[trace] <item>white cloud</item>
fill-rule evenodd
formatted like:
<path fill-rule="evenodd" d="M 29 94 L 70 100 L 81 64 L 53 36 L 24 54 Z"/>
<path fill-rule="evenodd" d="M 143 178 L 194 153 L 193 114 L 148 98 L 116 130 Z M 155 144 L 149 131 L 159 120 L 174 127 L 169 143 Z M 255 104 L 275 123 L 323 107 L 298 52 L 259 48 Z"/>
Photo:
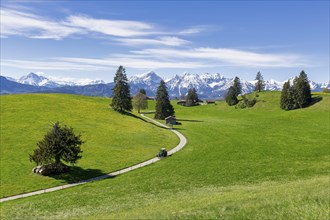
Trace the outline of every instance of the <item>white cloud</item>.
<path fill-rule="evenodd" d="M 207 61 L 217 65 L 215 62 L 218 62 L 218 65 L 222 65 L 235 66 L 233 65 L 251 67 L 251 66 L 260 67 L 287 67 L 308 66 L 303 57 L 299 55 L 295 54 L 273 54 L 259 53 L 253 52 L 234 49 L 224 48 L 195 48 L 190 50 L 172 49 L 148 49 L 137 51 L 133 51 L 133 53 L 139 55 L 152 57 L 156 57 L 184 59 L 197 59 L 201 61 Z"/>
<path fill-rule="evenodd" d="M 85 29 L 87 31 L 101 33 L 107 35 L 123 37 L 128 37 L 145 35 L 154 34 L 154 27 L 147 23 L 135 21 L 123 20 L 115 20 L 97 19 L 85 16 L 68 16 L 66 24 L 71 26 Z"/>
<path fill-rule="evenodd" d="M 64 25 L 59 22 L 56 22 L 46 18 L 27 13 L 9 9 L 4 8 L 0 10 L 1 16 L 1 37 L 7 37 L 11 35 L 19 35 L 32 38 L 42 38 L 61 39 L 76 33 L 82 33 L 82 30 L 77 28 Z"/>
<path fill-rule="evenodd" d="M 195 68 L 210 67 L 204 63 L 196 61 L 179 61 L 181 60 L 173 61 L 174 60 L 165 61 L 157 58 L 153 59 L 146 59 L 143 57 L 136 57 L 128 55 L 120 55 L 107 58 L 94 59 L 88 58 L 71 58 L 67 57 L 46 59 L 47 60 L 11 60 L 5 59 L 1 61 L 2 66 L 11 67 L 27 70 L 35 71 L 54 70 L 64 70 L 68 71 L 72 70 L 77 71 L 93 71 L 115 69 L 120 65 L 124 65 L 126 67 L 137 69 L 150 69 L 173 68 L 180 68 L 184 69 Z"/>
<path fill-rule="evenodd" d="M 151 59 L 140 56 L 123 55 L 116 54 L 118 55 L 107 58 L 96 59 L 86 58 L 60 58 L 61 61 L 79 63 L 93 65 L 100 65 L 112 67 L 118 67 L 119 65 L 123 65 L 127 67 L 138 69 L 150 69 L 173 68 L 181 68 L 185 69 L 207 67 L 204 63 L 196 61 L 170 61 L 172 60 L 166 61 L 156 58 Z"/>
<path fill-rule="evenodd" d="M 109 57 L 103 58 L 62 57 L 39 60 L 1 60 L 2 66 L 13 67 L 37 71 L 50 70 L 68 70 L 93 71 L 114 69 L 121 65 L 129 68 L 138 69 L 163 69 L 167 68 L 180 69 L 191 69 L 229 66 L 252 67 L 266 67 L 270 68 L 285 67 L 305 67 L 310 65 L 304 62 L 304 57 L 296 54 L 266 54 L 227 48 L 197 48 L 189 50 L 173 49 L 148 49 L 136 51 L 132 51 L 127 54 L 114 54 Z"/>
<path fill-rule="evenodd" d="M 73 15 L 57 20 L 37 15 L 30 12 L 24 12 L 17 10 L 3 7 L 1 10 L 1 37 L 5 38 L 12 35 L 18 35 L 31 38 L 46 39 L 61 39 L 75 35 L 84 35 L 89 37 L 94 36 L 90 33 L 105 35 L 108 36 L 117 37 L 116 41 L 121 43 L 137 45 L 138 44 L 155 44 L 171 46 L 176 46 L 188 43 L 187 41 L 174 36 L 165 36 L 171 33 L 161 31 L 156 27 L 150 23 L 130 20 L 120 20 L 98 19 L 83 15 Z M 162 37 L 144 38 L 135 38 L 142 36 L 160 36 Z"/>
<path fill-rule="evenodd" d="M 199 34 L 205 32 L 209 32 L 215 30 L 222 30 L 222 27 L 218 26 L 210 25 L 199 25 L 197 26 L 193 26 L 182 30 L 177 33 L 180 35 L 188 35 Z"/>
<path fill-rule="evenodd" d="M 179 34 L 196 34 L 201 32 L 203 30 L 200 28 L 187 28 L 189 29 L 185 29 L 179 32 Z"/>
<path fill-rule="evenodd" d="M 132 46 L 137 45 L 155 45 L 174 46 L 181 46 L 190 43 L 189 41 L 177 37 L 171 36 L 163 36 L 165 37 L 160 37 L 155 39 L 139 38 L 118 38 L 113 40 L 117 41 L 123 43 L 123 44 Z"/>
<path fill-rule="evenodd" d="M 53 70 L 74 71 L 90 71 L 105 70 L 110 68 L 100 65 L 93 65 L 82 63 L 73 62 L 69 62 L 58 60 L 53 59 L 43 60 L 20 60 L 5 59 L 1 60 L 1 66 L 12 67 L 26 70 L 37 71 Z"/>
<path fill-rule="evenodd" d="M 97 33 L 111 36 L 122 37 L 144 36 L 154 34 L 159 34 L 152 25 L 144 22 L 125 20 L 115 20 L 97 19 L 85 16 L 70 16 L 61 20 L 56 20 L 28 13 L 6 8 L 1 8 L 1 37 L 7 37 L 11 35 L 19 35 L 31 38 L 48 39 L 61 39 L 77 34 Z"/>

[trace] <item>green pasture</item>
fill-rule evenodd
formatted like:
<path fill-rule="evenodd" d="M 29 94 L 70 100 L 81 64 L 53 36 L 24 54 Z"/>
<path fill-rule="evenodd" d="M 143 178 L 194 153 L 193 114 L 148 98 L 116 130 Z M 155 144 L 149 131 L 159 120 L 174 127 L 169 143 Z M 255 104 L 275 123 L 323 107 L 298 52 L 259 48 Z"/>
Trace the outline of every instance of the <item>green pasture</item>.
<path fill-rule="evenodd" d="M 32 191 L 105 174 L 140 162 L 153 157 L 157 154 L 160 148 L 165 146 L 174 147 L 179 141 L 177 137 L 169 132 L 143 120 L 135 115 L 128 116 L 117 113 L 109 108 L 110 99 L 104 98 L 96 98 L 68 95 L 54 95 L 34 94 L 32 95 L 10 95 L 0 96 L 1 110 L 1 128 L 0 132 L 1 154 L 1 197 Z M 82 146 L 83 156 L 69 174 L 46 177 L 34 174 L 31 171 L 35 164 L 29 161 L 29 156 L 36 147 L 36 143 L 41 139 L 56 121 L 71 126 L 77 134 L 81 133 L 83 139 L 86 143 Z"/>
<path fill-rule="evenodd" d="M 284 111 L 279 108 L 280 92 L 260 92 L 256 106 L 249 109 L 237 109 L 230 107 L 224 102 L 218 102 L 214 105 L 206 105 L 194 107 L 181 107 L 173 103 L 178 121 L 183 125 L 173 126 L 188 138 L 188 144 L 183 150 L 170 157 L 150 166 L 112 178 L 52 193 L 6 202 L 0 205 L 3 219 L 160 219 L 325 219 L 329 219 L 330 153 L 329 142 L 330 96 L 325 94 L 313 94 L 314 102 L 310 107 L 291 111 Z M 85 98 L 91 102 L 104 99 L 98 98 Z M 150 102 L 149 106 L 151 111 L 154 103 Z M 174 134 L 164 130 L 170 136 Z M 141 120 L 129 117 L 133 120 Z"/>

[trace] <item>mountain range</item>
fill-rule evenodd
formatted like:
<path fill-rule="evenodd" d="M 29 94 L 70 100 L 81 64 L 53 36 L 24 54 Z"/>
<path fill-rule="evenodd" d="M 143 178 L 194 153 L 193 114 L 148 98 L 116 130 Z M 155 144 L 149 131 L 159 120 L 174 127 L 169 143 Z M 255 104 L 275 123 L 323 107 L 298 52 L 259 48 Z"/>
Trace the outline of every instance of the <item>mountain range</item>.
<path fill-rule="evenodd" d="M 79 82 L 65 81 L 61 81 L 50 79 L 45 76 L 32 73 L 30 73 L 18 79 L 14 79 L 9 77 L 0 76 L 1 83 L 0 94 L 33 93 L 60 93 L 75 94 L 91 96 L 103 96 L 110 97 L 112 94 L 113 82 L 107 83 L 101 80 Z M 214 74 L 206 73 L 198 75 L 187 72 L 180 76 L 176 75 L 172 78 L 165 80 L 168 90 L 168 92 L 171 98 L 181 98 L 185 96 L 189 88 L 195 88 L 200 98 L 223 98 L 227 90 L 233 84 L 234 78 L 228 78 L 218 73 Z M 134 76 L 129 79 L 129 82 L 132 95 L 137 93 L 143 87 L 146 91 L 148 96 L 155 96 L 158 85 L 162 78 L 154 72 L 151 71 L 146 73 Z M 282 89 L 284 82 L 273 80 L 267 80 L 265 83 L 265 90 L 269 90 L 273 91 Z M 251 93 L 254 89 L 255 81 L 247 81 L 241 80 L 242 90 L 243 93 Z M 310 80 L 311 91 L 320 91 L 324 88 L 330 89 L 330 83 L 317 83 Z M 294 78 L 290 78 L 291 82 Z"/>

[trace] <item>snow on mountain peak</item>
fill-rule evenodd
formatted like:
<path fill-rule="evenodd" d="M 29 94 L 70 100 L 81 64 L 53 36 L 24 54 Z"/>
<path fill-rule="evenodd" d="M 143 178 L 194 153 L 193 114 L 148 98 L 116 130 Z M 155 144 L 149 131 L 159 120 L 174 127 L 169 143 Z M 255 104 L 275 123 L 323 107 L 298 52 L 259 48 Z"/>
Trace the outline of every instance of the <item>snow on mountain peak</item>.
<path fill-rule="evenodd" d="M 149 86 L 155 83 L 159 84 L 159 83 L 162 79 L 161 77 L 157 75 L 154 71 L 150 71 L 139 75 L 133 76 L 128 80 L 132 83 L 138 84 L 139 83 L 145 84 Z"/>
<path fill-rule="evenodd" d="M 170 97 L 184 98 L 190 88 L 195 88 L 200 98 L 215 98 L 224 97 L 229 87 L 233 85 L 234 78 L 227 78 L 218 73 L 213 74 L 209 73 L 200 74 L 196 74 L 185 72 L 183 74 L 175 76 L 166 80 L 166 84 Z M 16 81 L 20 83 L 51 88 L 66 86 L 79 86 L 97 84 L 104 84 L 104 80 L 97 80 L 83 79 L 77 80 L 65 78 L 66 79 L 51 77 L 47 78 L 44 74 L 29 73 L 28 75 L 22 77 L 18 80 L 11 79 L 12 81 Z M 162 78 L 153 71 L 150 71 L 139 75 L 133 76 L 128 80 L 131 87 L 131 93 L 135 94 L 142 88 L 146 90 L 149 96 L 155 96 L 157 89 Z M 284 82 L 274 80 L 273 78 L 269 80 L 265 80 L 265 90 L 281 90 L 283 86 Z M 256 80 L 248 81 L 241 79 L 242 93 L 251 93 L 254 89 Z M 309 81 L 312 91 L 320 91 L 324 88 L 330 88 L 329 82 L 321 83 L 316 83 L 312 81 Z M 290 77 L 290 82 L 293 83 L 294 77 Z"/>
<path fill-rule="evenodd" d="M 153 71 L 149 71 L 141 74 L 136 75 L 136 77 L 141 78 L 146 78 L 151 76 L 158 75 Z"/>
<path fill-rule="evenodd" d="M 24 76 L 15 81 L 19 82 L 18 83 L 36 86 L 41 86 L 51 88 L 53 88 L 65 86 L 74 86 L 78 85 L 80 86 L 85 85 L 100 84 L 104 84 L 106 83 L 102 80 L 98 80 L 84 79 L 76 80 L 76 82 L 63 80 L 55 78 L 55 79 L 51 77 L 49 78 L 45 77 L 43 73 L 37 74 L 32 72 Z"/>
<path fill-rule="evenodd" d="M 36 86 L 42 86 L 46 84 L 47 84 L 48 80 L 46 77 L 38 75 L 32 72 L 31 71 L 28 75 L 24 76 L 23 76 L 19 79 L 18 80 L 19 83 L 31 85 Z"/>

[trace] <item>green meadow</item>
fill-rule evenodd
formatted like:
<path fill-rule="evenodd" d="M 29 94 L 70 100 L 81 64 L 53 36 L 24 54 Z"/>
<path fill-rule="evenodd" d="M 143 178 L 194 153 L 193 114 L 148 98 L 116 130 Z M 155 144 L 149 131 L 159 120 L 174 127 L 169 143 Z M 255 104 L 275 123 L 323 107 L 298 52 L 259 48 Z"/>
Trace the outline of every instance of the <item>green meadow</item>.
<path fill-rule="evenodd" d="M 188 143 L 183 150 L 150 166 L 112 178 L 64 190 L 6 202 L 1 204 L 1 218 L 7 219 L 202 219 L 329 219 L 330 151 L 329 145 L 330 95 L 318 93 L 313 95 L 315 103 L 307 108 L 290 111 L 284 111 L 279 108 L 280 92 L 260 92 L 255 107 L 247 109 L 237 109 L 230 107 L 224 102 L 218 102 L 214 105 L 205 105 L 194 107 L 182 107 L 173 103 L 178 121 L 182 124 L 173 127 L 186 136 Z M 167 138 L 166 145 L 174 147 L 178 140 L 172 133 L 131 116 L 125 116 L 112 112 L 108 107 L 109 99 L 57 95 L 1 96 L 1 110 L 13 115 L 11 121 L 1 115 L 1 120 L 13 125 L 10 129 L 19 133 L 16 142 L 19 148 L 12 148 L 8 145 L 2 151 L 1 156 L 8 158 L 6 163 L 1 163 L 1 171 L 8 176 L 14 176 L 10 184 L 20 185 L 17 181 L 24 177 L 26 182 L 21 184 L 31 188 L 30 182 L 43 180 L 51 185 L 55 182 L 48 177 L 35 176 L 31 171 L 32 166 L 28 159 L 28 153 L 35 147 L 35 143 L 49 127 L 49 123 L 40 123 L 42 117 L 47 121 L 58 120 L 71 125 L 91 142 L 96 140 L 101 146 L 104 139 L 94 140 L 94 137 L 106 138 L 89 128 L 98 123 L 104 122 L 109 130 L 108 136 L 114 137 L 112 128 L 117 126 L 108 122 L 119 116 L 122 126 L 132 129 L 126 122 L 141 124 L 142 133 L 140 137 L 122 134 L 116 139 L 119 143 L 131 140 L 133 144 L 124 149 L 117 147 L 118 151 L 129 151 L 129 147 L 144 146 L 147 140 L 143 135 L 150 136 L 156 146 L 153 152 L 163 145 L 165 141 L 157 142 L 163 136 Z M 103 109 L 95 112 L 87 109 L 86 117 L 94 118 L 94 121 L 69 117 L 62 108 L 82 112 L 81 108 L 71 108 L 65 105 L 54 107 L 54 117 L 43 109 L 42 100 L 46 99 L 50 102 L 51 97 L 72 106 L 89 105 Z M 25 110 L 21 109 L 22 123 L 16 112 L 3 109 L 3 105 L 14 105 L 13 100 L 18 99 L 22 101 L 15 101 L 18 109 L 26 97 L 30 97 L 30 103 L 35 110 L 31 113 L 38 115 L 37 121 L 23 118 Z M 34 132 L 27 129 L 31 123 L 38 123 L 38 133 L 27 151 L 20 150 Z M 92 145 L 85 144 L 84 153 L 89 154 L 91 158 L 96 157 L 92 151 Z M 96 160 L 83 164 L 83 159 L 76 165 L 88 170 Z M 122 161 L 115 157 L 111 148 L 110 156 L 119 167 Z M 110 118 L 99 118 L 98 111 L 106 112 Z M 22 174 L 14 174 L 14 164 Z M 149 106 L 152 111 L 155 103 L 149 102 Z M 1 134 L 7 134 L 1 124 Z M 26 132 L 29 137 L 24 137 L 21 132 Z M 1 148 L 5 142 L 1 136 Z M 17 163 L 24 163 L 18 167 Z M 7 187 L 1 183 L 2 188 Z"/>
<path fill-rule="evenodd" d="M 27 192 L 77 181 L 111 172 L 140 162 L 155 156 L 164 144 L 173 147 L 178 143 L 179 139 L 167 131 L 144 121 L 140 118 L 133 115 L 129 116 L 118 114 L 109 108 L 110 99 L 104 98 L 96 98 L 68 95 L 54 95 L 34 94 L 32 95 L 10 95 L 0 96 L 1 110 L 1 175 L 1 197 Z M 82 146 L 83 153 L 82 158 L 68 174 L 57 175 L 50 177 L 45 177 L 31 173 L 31 169 L 36 165 L 29 161 L 29 156 L 36 147 L 36 143 L 41 140 L 46 133 L 56 121 L 74 128 L 75 133 L 80 133 L 85 142 Z"/>

